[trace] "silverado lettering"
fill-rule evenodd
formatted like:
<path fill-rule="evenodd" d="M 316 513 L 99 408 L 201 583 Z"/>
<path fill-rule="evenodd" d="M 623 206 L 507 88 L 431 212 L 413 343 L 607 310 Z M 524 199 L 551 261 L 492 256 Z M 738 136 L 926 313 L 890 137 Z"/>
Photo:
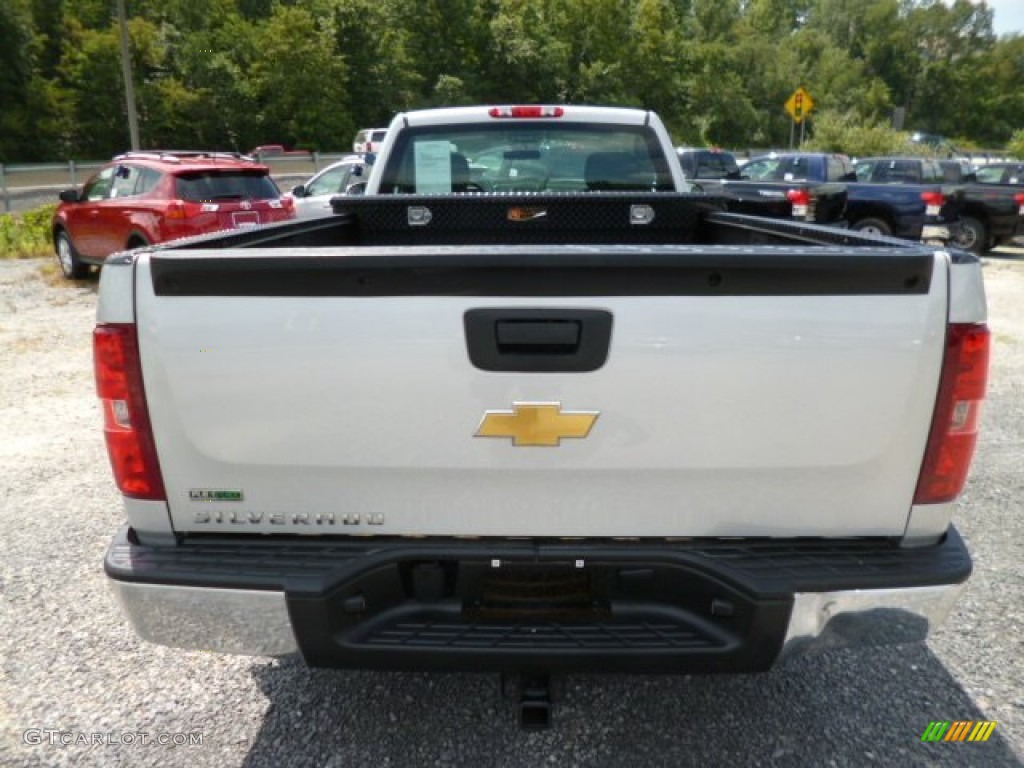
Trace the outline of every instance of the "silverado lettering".
<path fill-rule="evenodd" d="M 288 516 L 282 513 L 265 514 L 261 512 L 252 512 L 244 513 L 200 510 L 194 513 L 192 520 L 196 524 L 222 523 L 237 524 L 259 524 L 265 520 L 272 525 L 327 525 L 332 526 L 338 524 L 349 526 L 364 523 L 368 525 L 384 525 L 384 515 L 374 514 L 369 515 L 349 514 L 336 515 L 332 513 L 311 515 L 306 513 L 299 513 Z"/>

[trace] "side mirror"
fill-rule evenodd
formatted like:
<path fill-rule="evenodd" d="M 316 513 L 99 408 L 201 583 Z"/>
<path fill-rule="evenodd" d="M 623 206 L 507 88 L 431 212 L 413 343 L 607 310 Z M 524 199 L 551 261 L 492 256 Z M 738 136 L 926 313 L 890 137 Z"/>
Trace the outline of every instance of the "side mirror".
<path fill-rule="evenodd" d="M 367 183 L 363 181 L 352 184 L 348 187 L 345 194 L 352 196 L 357 196 L 365 194 L 365 191 Z"/>
<path fill-rule="evenodd" d="M 304 197 L 306 196 L 306 192 L 305 185 L 300 184 L 293 187 L 291 191 L 293 196 L 297 198 Z"/>
<path fill-rule="evenodd" d="M 59 198 L 62 202 L 71 203 L 75 203 L 80 202 L 81 199 L 79 191 L 73 188 L 64 190 L 59 193 Z"/>

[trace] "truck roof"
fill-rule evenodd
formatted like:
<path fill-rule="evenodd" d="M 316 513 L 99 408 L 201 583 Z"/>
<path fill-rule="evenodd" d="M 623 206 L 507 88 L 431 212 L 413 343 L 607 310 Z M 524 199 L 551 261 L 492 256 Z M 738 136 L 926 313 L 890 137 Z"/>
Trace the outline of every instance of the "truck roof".
<path fill-rule="evenodd" d="M 563 105 L 530 105 L 526 106 L 498 105 L 478 105 L 474 106 L 429 109 L 398 113 L 391 125 L 413 126 L 442 125 L 485 122 L 489 116 L 496 120 L 562 120 L 568 122 L 588 122 L 609 124 L 642 125 L 650 122 L 652 113 L 643 109 L 597 106 Z M 518 115 L 512 112 L 518 110 Z"/>

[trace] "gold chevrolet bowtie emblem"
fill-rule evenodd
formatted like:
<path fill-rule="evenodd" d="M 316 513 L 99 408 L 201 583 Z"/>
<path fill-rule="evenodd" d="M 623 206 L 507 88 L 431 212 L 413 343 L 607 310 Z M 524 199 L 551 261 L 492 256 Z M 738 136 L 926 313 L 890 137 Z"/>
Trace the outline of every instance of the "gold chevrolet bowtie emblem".
<path fill-rule="evenodd" d="M 562 438 L 586 438 L 600 413 L 595 411 L 562 411 L 560 402 L 544 403 L 527 402 L 513 404 L 513 411 L 486 411 L 475 436 L 512 438 L 514 446 L 558 446 Z"/>

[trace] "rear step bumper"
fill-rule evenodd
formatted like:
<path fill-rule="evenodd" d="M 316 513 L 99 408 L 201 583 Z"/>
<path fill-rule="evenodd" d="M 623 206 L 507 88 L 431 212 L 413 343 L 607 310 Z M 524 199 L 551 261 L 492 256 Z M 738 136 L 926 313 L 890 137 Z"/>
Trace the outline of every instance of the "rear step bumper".
<path fill-rule="evenodd" d="M 940 545 L 902 550 L 893 540 L 751 540 L 664 542 L 557 542 L 367 539 L 322 541 L 197 538 L 171 548 L 140 545 L 127 526 L 119 532 L 106 554 L 105 568 L 120 601 L 141 638 L 157 643 L 190 649 L 273 656 L 299 650 L 310 666 L 495 671 L 751 672 L 767 669 L 779 658 L 815 648 L 919 641 L 947 616 L 971 572 L 971 561 L 963 541 L 952 527 Z"/>

